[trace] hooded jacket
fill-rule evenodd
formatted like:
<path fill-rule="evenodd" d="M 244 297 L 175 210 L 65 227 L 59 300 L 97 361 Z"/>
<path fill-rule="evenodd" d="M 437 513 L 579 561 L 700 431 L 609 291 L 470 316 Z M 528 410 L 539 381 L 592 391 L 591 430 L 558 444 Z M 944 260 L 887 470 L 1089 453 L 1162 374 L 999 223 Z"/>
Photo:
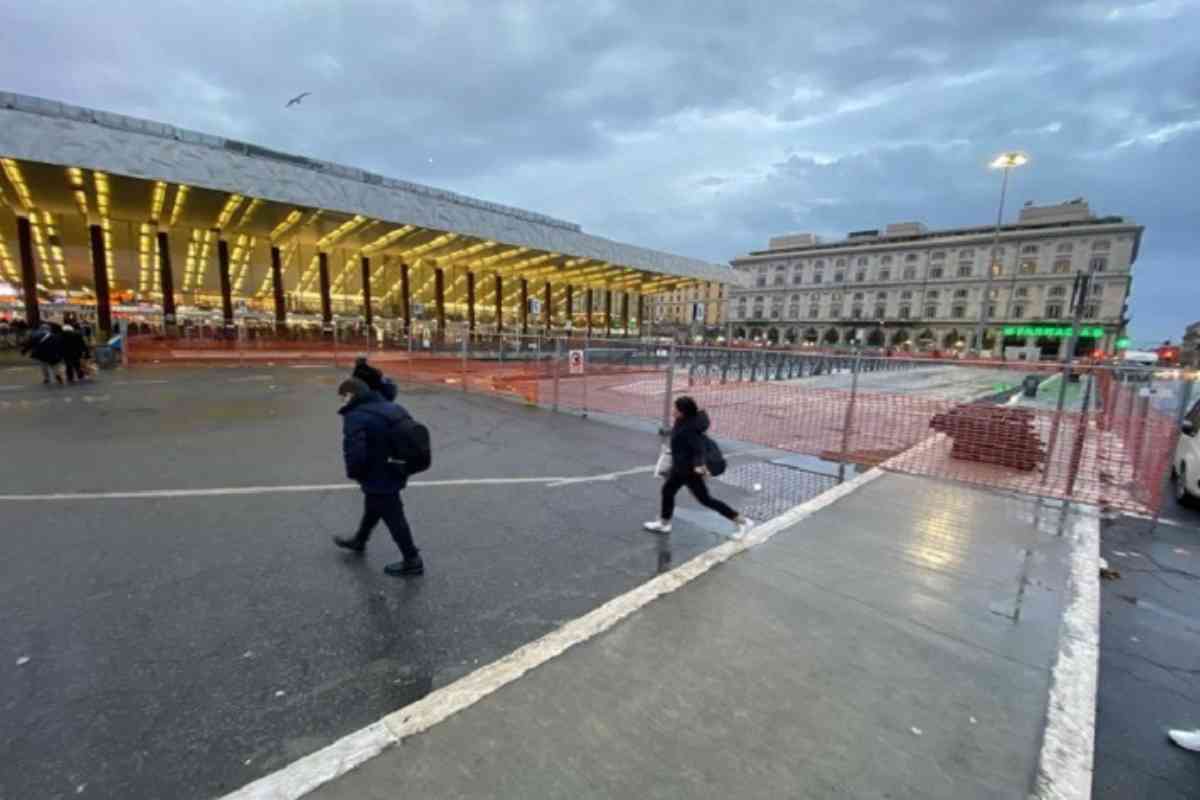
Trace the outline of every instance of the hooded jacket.
<path fill-rule="evenodd" d="M 408 412 L 397 404 L 386 401 L 375 392 L 369 391 L 354 397 L 339 410 L 343 418 L 343 455 L 347 477 L 358 482 L 365 494 L 391 494 L 406 488 L 407 474 L 402 464 L 390 463 L 391 449 L 388 431 L 394 422 L 409 416 Z"/>
<path fill-rule="evenodd" d="M 670 447 L 672 459 L 672 472 L 677 474 L 694 475 L 696 467 L 704 465 L 704 446 L 703 437 L 710 425 L 709 419 L 705 411 L 701 410 L 696 416 L 682 418 L 675 423 L 672 429 L 670 439 Z"/>

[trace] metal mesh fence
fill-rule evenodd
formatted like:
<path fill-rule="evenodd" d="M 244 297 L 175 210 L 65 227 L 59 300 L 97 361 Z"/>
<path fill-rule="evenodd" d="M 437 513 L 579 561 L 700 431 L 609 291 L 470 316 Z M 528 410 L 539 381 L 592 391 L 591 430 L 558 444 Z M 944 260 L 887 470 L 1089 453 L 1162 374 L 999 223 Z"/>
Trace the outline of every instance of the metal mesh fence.
<path fill-rule="evenodd" d="M 284 332 L 215 331 L 168 338 L 151 334 L 131 337 L 129 355 L 132 362 L 350 365 L 362 354 L 395 379 L 500 395 L 560 410 L 617 415 L 668 424 L 672 398 L 690 394 L 709 414 L 714 435 L 843 464 L 870 466 L 1023 493 L 1142 511 L 1156 511 L 1177 433 L 1178 408 L 1171 387 L 1149 372 L 1086 364 L 1067 371 L 1061 364 L 843 355 L 739 348 L 685 347 L 653 341 L 450 331 L 441 336 L 377 330 L 372 336 L 360 325 L 339 325 L 330 330 L 297 329 Z"/>

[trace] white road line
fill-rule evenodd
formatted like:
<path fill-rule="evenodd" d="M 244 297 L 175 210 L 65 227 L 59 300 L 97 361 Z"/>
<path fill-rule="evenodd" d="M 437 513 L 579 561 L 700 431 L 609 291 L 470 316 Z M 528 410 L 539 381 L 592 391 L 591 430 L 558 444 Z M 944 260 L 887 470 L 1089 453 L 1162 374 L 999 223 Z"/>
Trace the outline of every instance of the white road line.
<path fill-rule="evenodd" d="M 673 592 L 730 558 L 762 543 L 779 533 L 879 477 L 883 473 L 878 467 L 832 489 L 755 528 L 744 539 L 730 540 L 614 599 L 533 642 L 400 710 L 228 795 L 220 800 L 290 800 L 300 797 L 347 772 L 404 739 L 420 733 L 481 700 L 540 665 L 607 630 L 662 595 Z"/>
<path fill-rule="evenodd" d="M 1094 739 L 1100 631 L 1099 547 L 1099 520 L 1097 516 L 1077 513 L 1071 527 L 1071 562 L 1068 590 L 1069 602 L 1060 625 L 1058 649 L 1052 675 L 1046 721 L 1033 797 L 1037 800 L 1086 800 L 1091 797 L 1094 765 Z"/>
<path fill-rule="evenodd" d="M 208 488 L 204 489 L 177 489 L 39 494 L 0 494 L 0 501 L 64 501 L 126 499 L 154 499 L 296 493 L 354 490 L 360 488 L 354 483 L 316 484 Z M 582 483 L 611 481 L 624 476 L 650 472 L 654 467 L 648 466 L 621 471 L 588 476 L 560 476 L 493 478 L 471 478 L 413 481 L 409 483 L 409 488 L 483 485 L 505 485 L 538 484 L 553 487 Z"/>
<path fill-rule="evenodd" d="M 0 386 L 0 391 L 9 391 L 22 389 L 27 388 L 31 388 L 32 384 L 30 385 L 16 385 Z"/>
<path fill-rule="evenodd" d="M 287 365 L 291 369 L 328 369 L 333 368 L 332 365 L 324 364 L 318 364 L 316 365 Z"/>
<path fill-rule="evenodd" d="M 232 378 L 227 380 L 228 383 L 242 383 L 253 382 L 268 381 L 273 379 L 273 375 L 255 375 L 246 377 Z"/>

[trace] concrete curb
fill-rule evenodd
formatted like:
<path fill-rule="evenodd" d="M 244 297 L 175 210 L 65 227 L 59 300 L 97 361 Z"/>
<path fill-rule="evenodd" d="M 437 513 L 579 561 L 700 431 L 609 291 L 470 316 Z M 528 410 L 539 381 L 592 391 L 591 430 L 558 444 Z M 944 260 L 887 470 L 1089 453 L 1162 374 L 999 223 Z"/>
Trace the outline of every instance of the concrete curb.
<path fill-rule="evenodd" d="M 1072 541 L 1069 600 L 1060 629 L 1058 651 L 1053 669 L 1044 733 L 1034 788 L 1030 796 L 1034 800 L 1088 800 L 1091 796 L 1094 766 L 1095 713 L 1098 684 L 1100 612 L 1099 563 L 1099 517 L 1096 511 L 1075 506 L 1069 532 Z"/>
<path fill-rule="evenodd" d="M 877 467 L 826 492 L 753 529 L 744 539 L 730 540 L 612 600 L 535 641 L 404 708 L 222 798 L 226 800 L 295 800 L 367 761 L 403 739 L 422 732 L 484 698 L 574 646 L 604 632 L 660 596 L 673 592 L 730 558 L 758 545 L 883 475 Z"/>

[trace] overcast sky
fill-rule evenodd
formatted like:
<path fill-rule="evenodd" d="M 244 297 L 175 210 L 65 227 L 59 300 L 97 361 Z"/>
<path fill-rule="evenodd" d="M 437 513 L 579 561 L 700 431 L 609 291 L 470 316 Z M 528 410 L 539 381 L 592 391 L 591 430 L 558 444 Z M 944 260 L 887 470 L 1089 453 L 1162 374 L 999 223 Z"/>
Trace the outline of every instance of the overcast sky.
<path fill-rule="evenodd" d="M 1026 199 L 1046 203 L 1084 195 L 1097 213 L 1125 215 L 1146 226 L 1134 287 L 1133 334 L 1139 340 L 1179 338 L 1186 323 L 1200 318 L 1200 276 L 1195 235 L 1200 220 L 1200 2 L 1196 0 L 865 2 L 605 0 L 578 3 L 485 1 L 273 2 L 132 3 L 110 0 L 104 3 L 5 3 L 0 12 L 0 72 L 3 88 L 161 121 L 344 163 L 570 219 L 592 233 L 719 262 L 764 246 L 771 235 L 805 230 L 832 237 L 901 220 L 920 220 L 934 228 L 994 221 L 1000 178 L 984 166 L 1000 149 L 1025 149 L 1033 161 L 1014 175 L 1007 220 Z M 313 93 L 299 108 L 284 110 L 284 101 L 303 90 Z"/>

